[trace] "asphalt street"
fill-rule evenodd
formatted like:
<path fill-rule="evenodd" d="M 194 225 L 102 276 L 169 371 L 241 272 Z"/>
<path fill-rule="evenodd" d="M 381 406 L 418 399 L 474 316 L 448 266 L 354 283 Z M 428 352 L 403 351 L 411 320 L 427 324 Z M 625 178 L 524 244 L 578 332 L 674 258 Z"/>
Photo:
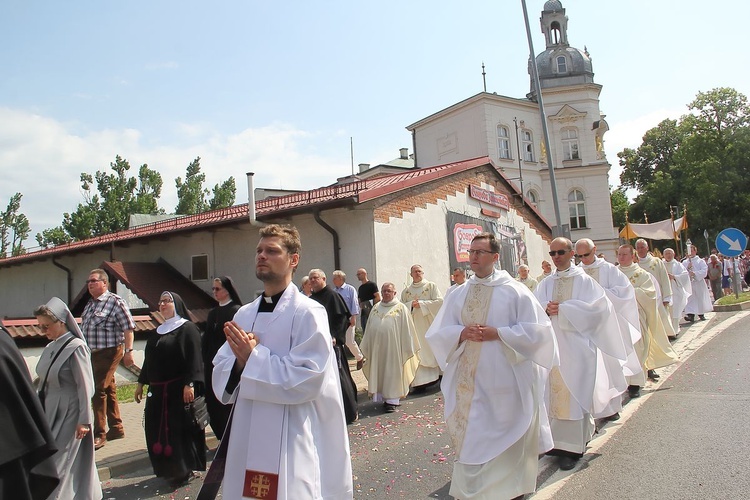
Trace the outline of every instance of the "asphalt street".
<path fill-rule="evenodd" d="M 750 390 L 750 367 L 747 361 L 750 350 L 750 313 L 717 313 L 711 321 L 691 325 L 675 345 L 682 358 L 681 363 L 663 371 L 663 378 L 658 385 L 646 389 L 642 398 L 628 402 L 620 421 L 606 424 L 595 438 L 579 467 L 569 472 L 558 471 L 548 456 L 540 461 L 539 491 L 531 498 L 578 499 L 641 498 L 645 499 L 750 498 L 750 462 L 746 450 L 750 435 L 750 423 L 746 417 Z M 448 494 L 453 454 L 443 420 L 442 394 L 435 388 L 425 394 L 407 397 L 398 413 L 384 414 L 380 405 L 367 402 L 365 394 L 360 392 L 360 419 L 349 428 L 355 492 L 354 498 L 452 499 Z M 152 475 L 151 468 L 103 482 L 104 499 L 195 499 L 200 486 L 200 480 L 176 490 Z"/>

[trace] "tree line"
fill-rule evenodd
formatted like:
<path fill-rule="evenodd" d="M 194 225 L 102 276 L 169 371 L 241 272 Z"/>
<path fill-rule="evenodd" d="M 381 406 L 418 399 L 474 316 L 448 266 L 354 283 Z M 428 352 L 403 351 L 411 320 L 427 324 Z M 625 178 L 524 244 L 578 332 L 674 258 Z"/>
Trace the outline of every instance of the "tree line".
<path fill-rule="evenodd" d="M 128 161 L 117 155 L 110 165 L 111 171 L 98 171 L 93 175 L 86 172 L 80 174 L 81 188 L 84 200 L 70 213 L 64 213 L 61 225 L 46 229 L 36 235 L 36 242 L 43 248 L 78 241 L 127 229 L 130 216 L 136 214 L 161 215 L 167 212 L 158 205 L 163 185 L 162 175 L 145 164 L 139 167 L 137 177 L 128 175 L 131 167 Z M 210 190 L 205 187 L 205 174 L 201 172 L 199 156 L 187 166 L 184 181 L 181 176 L 175 179 L 178 201 L 173 213 L 177 215 L 193 215 L 216 209 L 234 205 L 236 194 L 235 178 L 230 177 Z M 0 215 L 0 258 L 25 254 L 23 242 L 30 234 L 29 220 L 21 211 L 22 193 L 14 193 L 6 209 Z"/>
<path fill-rule="evenodd" d="M 620 178 L 621 186 L 611 193 L 614 223 L 620 228 L 625 224 L 625 209 L 630 222 L 642 223 L 670 219 L 670 206 L 676 215 L 682 215 L 683 207 L 687 207 L 688 237 L 702 248 L 705 243 L 703 230 L 707 230 L 712 241 L 723 228 L 735 227 L 747 233 L 750 219 L 750 110 L 746 96 L 731 88 L 724 87 L 698 93 L 693 101 L 688 104 L 688 113 L 677 119 L 666 119 L 645 133 L 638 149 L 627 148 L 618 154 L 620 164 L 623 168 Z M 639 193 L 630 204 L 625 194 L 626 188 L 635 188 Z"/>

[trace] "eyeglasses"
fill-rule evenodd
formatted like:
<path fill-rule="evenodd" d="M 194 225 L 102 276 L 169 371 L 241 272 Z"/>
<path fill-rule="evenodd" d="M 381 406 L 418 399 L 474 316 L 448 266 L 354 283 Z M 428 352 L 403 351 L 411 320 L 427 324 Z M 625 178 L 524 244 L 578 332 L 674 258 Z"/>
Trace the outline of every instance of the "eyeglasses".
<path fill-rule="evenodd" d="M 575 255 L 575 257 L 579 259 L 589 257 L 592 253 L 594 251 L 590 251 L 587 253 L 579 255 Z"/>
<path fill-rule="evenodd" d="M 162 299 L 158 301 L 158 305 L 165 305 L 173 302 L 173 300 L 169 299 Z"/>
<path fill-rule="evenodd" d="M 571 251 L 572 250 L 561 249 L 559 250 L 553 251 L 549 251 L 549 255 L 553 257 L 556 255 L 562 256 Z"/>
<path fill-rule="evenodd" d="M 101 279 L 90 279 L 85 282 L 88 284 L 90 284 L 102 281 L 105 281 Z"/>
<path fill-rule="evenodd" d="M 219 287 L 212 287 L 212 291 L 217 292 L 215 291 L 223 290 L 223 288 Z"/>
<path fill-rule="evenodd" d="M 469 255 L 476 255 L 489 254 L 493 254 L 497 252 L 495 252 L 481 249 L 477 249 L 475 250 L 469 250 Z"/>

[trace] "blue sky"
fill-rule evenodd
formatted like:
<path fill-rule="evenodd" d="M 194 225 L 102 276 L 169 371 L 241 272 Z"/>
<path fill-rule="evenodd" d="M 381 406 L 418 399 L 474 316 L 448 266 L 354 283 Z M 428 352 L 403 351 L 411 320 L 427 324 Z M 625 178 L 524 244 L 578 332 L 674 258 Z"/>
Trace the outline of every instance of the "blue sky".
<path fill-rule="evenodd" d="M 56 226 L 81 201 L 79 173 L 107 169 L 118 153 L 131 162 L 133 176 L 144 162 L 161 173 L 165 183 L 160 205 L 170 212 L 176 204 L 175 180 L 198 155 L 210 187 L 232 175 L 238 182 L 237 202 L 246 201 L 245 172 L 254 170 L 256 186 L 307 189 L 326 185 L 351 172 L 350 139 L 354 140 L 354 163 L 383 163 L 398 156 L 398 148 L 412 146 L 405 126 L 482 91 L 481 62 L 486 64 L 488 91 L 521 98 L 529 91 L 528 52 L 520 0 L 485 1 L 275 2 L 244 1 L 74 2 L 5 0 L 0 6 L 0 166 L 0 210 L 16 191 L 24 194 L 21 207 L 32 223 L 29 247 L 36 245 L 32 237 L 44 228 Z M 679 118 L 697 92 L 725 85 L 750 95 L 750 77 L 745 49 L 744 2 L 733 0 L 712 4 L 690 0 L 607 2 L 588 0 L 564 0 L 570 44 L 590 50 L 596 82 L 603 85 L 601 107 L 611 128 L 605 137 L 605 149 L 613 166 L 610 183 L 618 185 L 617 153 L 625 147 L 637 147 L 644 132 L 666 117 Z M 544 2 L 527 0 L 536 53 L 545 49 L 539 18 Z"/>

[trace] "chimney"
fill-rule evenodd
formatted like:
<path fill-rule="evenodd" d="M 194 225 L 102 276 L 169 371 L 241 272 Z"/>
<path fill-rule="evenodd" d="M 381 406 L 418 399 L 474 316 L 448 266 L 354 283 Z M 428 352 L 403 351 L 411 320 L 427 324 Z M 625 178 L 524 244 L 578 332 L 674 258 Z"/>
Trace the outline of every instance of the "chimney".
<path fill-rule="evenodd" d="M 247 172 L 246 175 L 247 179 L 248 199 L 248 216 L 250 224 L 254 226 L 264 226 L 267 224 L 259 222 L 256 218 L 255 199 L 254 187 L 253 172 Z"/>
<path fill-rule="evenodd" d="M 400 159 L 405 160 L 409 159 L 408 154 L 408 148 L 401 148 L 399 149 L 400 155 Z"/>
<path fill-rule="evenodd" d="M 359 169 L 359 173 L 362 173 L 366 171 L 370 168 L 370 164 L 368 163 L 361 163 L 358 165 Z"/>

